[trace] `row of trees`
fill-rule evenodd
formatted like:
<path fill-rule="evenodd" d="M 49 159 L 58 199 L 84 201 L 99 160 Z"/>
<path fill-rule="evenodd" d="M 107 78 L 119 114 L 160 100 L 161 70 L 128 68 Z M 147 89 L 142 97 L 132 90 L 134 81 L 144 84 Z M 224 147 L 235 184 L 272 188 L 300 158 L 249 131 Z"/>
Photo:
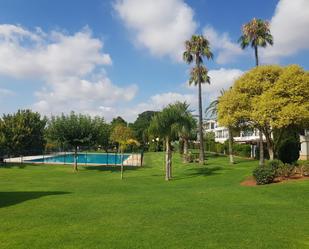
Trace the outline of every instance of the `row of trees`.
<path fill-rule="evenodd" d="M 39 113 L 28 110 L 20 110 L 14 114 L 4 115 L 0 120 L 0 144 L 1 154 L 8 154 L 18 156 L 40 154 L 47 150 L 54 149 L 62 151 L 73 150 L 75 157 L 74 170 L 77 171 L 77 156 L 78 148 L 84 146 L 96 146 L 108 151 L 111 147 L 116 145 L 122 156 L 128 145 L 146 147 L 152 138 L 158 138 L 162 141 L 165 141 L 167 169 L 166 179 L 168 180 L 172 178 L 171 167 L 171 161 L 172 155 L 171 142 L 175 139 L 181 139 L 183 142 L 184 157 L 186 160 L 188 153 L 188 144 L 189 140 L 194 134 L 196 130 L 196 122 L 191 113 L 188 104 L 179 102 L 165 108 L 160 112 L 156 112 L 148 111 L 140 114 L 134 123 L 128 124 L 120 117 L 114 118 L 110 124 L 106 123 L 104 119 L 100 117 L 91 117 L 87 115 L 79 114 L 72 112 L 67 115 L 63 114 L 58 116 L 53 116 L 49 119 L 42 117 Z M 123 172 L 123 163 L 121 166 L 121 172 Z"/>
<path fill-rule="evenodd" d="M 147 150 L 149 141 L 153 138 L 148 133 L 148 129 L 151 119 L 158 112 L 152 111 L 146 111 L 138 115 L 137 120 L 133 123 L 128 123 L 122 118 L 118 116 L 109 123 L 105 121 L 103 117 L 92 117 L 85 115 L 72 113 L 68 115 L 53 116 L 49 119 L 40 115 L 39 113 L 28 110 L 19 110 L 13 114 L 4 114 L 0 119 L 0 149 L 2 154 L 4 153 L 17 156 L 40 153 L 45 150 L 65 150 L 69 149 L 65 141 L 72 140 L 71 147 L 80 146 L 92 146 L 96 145 L 106 151 L 110 150 L 114 147 L 111 138 L 111 134 L 116 126 L 128 127 L 131 131 L 133 137 Z"/>
<path fill-rule="evenodd" d="M 59 151 L 73 150 L 77 154 L 78 147 L 86 146 L 88 147 L 92 146 L 98 148 L 108 151 L 117 147 L 122 153 L 128 144 L 132 143 L 136 133 L 141 131 L 142 127 L 136 130 L 133 123 L 131 129 L 121 117 L 114 118 L 111 123 L 107 123 L 102 117 L 91 117 L 87 115 L 77 114 L 72 112 L 68 115 L 53 116 L 49 119 L 42 117 L 39 113 L 28 110 L 20 110 L 15 113 L 4 115 L 0 120 L 0 155 L 23 156 L 39 154 L 53 150 Z M 138 145 L 138 140 L 133 144 Z M 75 169 L 77 169 L 77 165 L 75 162 Z M 143 128 L 148 129 L 148 126 Z"/>

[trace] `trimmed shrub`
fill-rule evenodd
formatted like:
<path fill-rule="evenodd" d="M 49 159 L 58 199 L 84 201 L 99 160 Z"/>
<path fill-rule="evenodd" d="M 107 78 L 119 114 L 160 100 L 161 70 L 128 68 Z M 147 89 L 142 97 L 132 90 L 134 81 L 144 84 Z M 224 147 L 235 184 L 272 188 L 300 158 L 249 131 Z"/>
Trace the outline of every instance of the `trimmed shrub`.
<path fill-rule="evenodd" d="M 242 157 L 250 157 L 251 155 L 251 146 L 247 144 L 238 144 L 234 143 L 233 146 L 233 153 L 236 155 L 238 155 Z"/>
<path fill-rule="evenodd" d="M 266 166 L 260 167 L 262 166 L 258 166 L 258 167 L 254 169 L 253 174 L 254 177 L 258 186 L 259 185 L 269 184 L 273 182 L 276 176 L 276 173 L 273 168 Z"/>
<path fill-rule="evenodd" d="M 285 140 L 280 146 L 278 149 L 278 156 L 281 161 L 285 163 L 289 163 L 289 164 L 293 163 L 297 161 L 299 157 L 299 143 L 296 141 L 289 140 Z"/>
<path fill-rule="evenodd" d="M 224 144 L 218 143 L 216 143 L 216 147 L 215 152 L 221 154 L 223 154 L 225 152 L 225 148 Z"/>
<path fill-rule="evenodd" d="M 277 147 L 277 153 L 278 157 L 283 163 L 287 163 L 291 164 L 296 162 L 297 161 L 299 157 L 300 143 L 299 133 L 296 127 L 288 127 L 283 130 L 281 135 L 283 139 L 280 142 Z M 276 136 L 276 131 L 274 134 L 275 138 Z"/>

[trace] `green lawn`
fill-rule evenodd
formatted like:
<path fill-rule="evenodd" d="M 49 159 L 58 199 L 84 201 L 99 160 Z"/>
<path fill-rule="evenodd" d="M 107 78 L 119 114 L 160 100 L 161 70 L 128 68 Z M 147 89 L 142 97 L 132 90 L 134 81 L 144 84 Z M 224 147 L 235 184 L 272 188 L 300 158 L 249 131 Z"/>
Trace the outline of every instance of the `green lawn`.
<path fill-rule="evenodd" d="M 241 186 L 240 182 L 250 175 L 256 161 L 237 160 L 237 164 L 233 166 L 228 165 L 227 157 L 213 157 L 207 160 L 207 166 L 199 166 L 195 164 L 182 164 L 177 153 L 174 160 L 174 181 L 164 182 L 163 160 L 165 156 L 161 153 L 148 153 L 145 157 L 145 167 L 125 171 L 125 179 L 121 182 L 119 170 L 100 167 L 86 168 L 80 167 L 79 173 L 73 173 L 70 166 L 33 166 L 0 168 L 0 249 L 37 248 L 79 248 L 83 249 L 100 248 L 118 248 L 122 249 L 135 248 L 217 248 L 233 248 L 238 249 L 251 248 L 293 248 L 297 249 L 309 248 L 309 181 L 294 181 L 266 186 L 252 187 Z"/>

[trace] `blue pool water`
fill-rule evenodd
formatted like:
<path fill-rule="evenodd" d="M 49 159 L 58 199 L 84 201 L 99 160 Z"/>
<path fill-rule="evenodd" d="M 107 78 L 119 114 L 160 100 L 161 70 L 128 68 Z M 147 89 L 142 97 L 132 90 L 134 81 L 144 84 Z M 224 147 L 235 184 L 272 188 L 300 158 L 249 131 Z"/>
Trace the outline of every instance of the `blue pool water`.
<path fill-rule="evenodd" d="M 121 164 L 121 155 L 117 154 L 102 154 L 104 153 L 97 154 L 79 153 L 77 158 L 77 162 L 80 164 L 95 164 L 110 165 Z M 38 159 L 28 160 L 28 162 L 35 162 L 54 163 L 61 163 L 65 164 L 67 163 L 69 164 L 74 163 L 74 154 L 62 154 L 64 155 L 59 155 L 48 157 L 43 157 Z M 127 159 L 130 155 L 123 155 L 123 161 Z"/>

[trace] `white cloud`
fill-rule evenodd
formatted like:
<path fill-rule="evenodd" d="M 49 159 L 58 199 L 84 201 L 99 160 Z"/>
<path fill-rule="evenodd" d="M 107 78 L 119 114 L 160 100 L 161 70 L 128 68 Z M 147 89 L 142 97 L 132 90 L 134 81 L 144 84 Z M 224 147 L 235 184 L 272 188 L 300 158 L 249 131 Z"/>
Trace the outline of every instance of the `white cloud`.
<path fill-rule="evenodd" d="M 148 101 L 140 103 L 130 108 L 126 107 L 117 109 L 117 113 L 126 119 L 130 121 L 134 121 L 137 115 L 142 112 L 148 110 L 154 110 L 158 111 L 160 110 L 169 104 L 179 101 L 183 102 L 185 101 L 190 105 L 190 109 L 195 113 L 197 113 L 198 103 L 198 96 L 197 87 L 193 86 L 189 86 L 187 82 L 184 89 L 181 83 L 182 89 L 186 92 L 182 93 L 176 92 L 171 92 L 156 94 L 150 97 Z M 202 90 L 203 88 L 203 106 L 204 110 L 208 103 L 218 97 L 221 89 L 228 89 L 234 82 L 237 78 L 241 76 L 244 72 L 238 69 L 231 69 L 221 68 L 217 70 L 210 70 L 209 75 L 211 78 L 211 84 L 204 84 Z"/>
<path fill-rule="evenodd" d="M 31 106 L 36 110 L 45 114 L 67 112 L 72 111 L 93 113 L 102 115 L 106 111 L 99 106 L 109 105 L 118 101 L 123 102 L 130 101 L 135 95 L 137 91 L 137 86 L 133 85 L 126 87 L 119 87 L 113 84 L 105 75 L 102 66 L 109 65 L 112 63 L 110 55 L 102 52 L 103 47 L 103 43 L 100 39 L 93 38 L 90 30 L 87 27 L 72 35 L 68 35 L 62 32 L 53 31 L 49 33 L 45 33 L 38 28 L 34 31 L 30 31 L 20 26 L 10 25 L 0 25 L 0 75 L 4 75 L 19 79 L 34 79 L 43 82 L 44 87 L 35 93 L 38 101 Z M 104 73 L 96 73 L 100 71 Z"/>
<path fill-rule="evenodd" d="M 184 49 L 184 42 L 195 32 L 197 25 L 195 21 L 193 20 L 194 12 L 183 0 L 131 0 L 115 0 L 114 8 L 128 29 L 133 32 L 133 39 L 137 46 L 141 46 L 148 49 L 154 56 L 168 56 L 177 61 L 181 61 L 181 56 Z"/>
<path fill-rule="evenodd" d="M 155 95 L 150 98 L 150 102 L 148 103 L 151 107 L 152 106 L 157 109 L 159 108 L 160 109 L 168 105 L 177 101 L 184 102 L 184 101 L 193 105 L 196 105 L 197 103 L 197 98 L 195 95 L 189 94 L 183 94 L 172 92 L 167 92 L 169 93 L 157 94 Z"/>
<path fill-rule="evenodd" d="M 2 88 L 0 88 L 0 99 L 4 97 L 12 96 L 16 94 L 12 91 L 8 89 Z"/>
<path fill-rule="evenodd" d="M 183 102 L 186 101 L 193 108 L 191 109 L 196 109 L 197 105 L 197 96 L 194 94 L 190 94 L 192 93 L 185 94 L 174 92 L 168 92 L 166 93 L 156 94 L 150 97 L 148 101 L 146 102 L 142 102 L 136 105 L 132 108 L 126 107 L 120 109 L 117 113 L 126 119 L 130 121 L 134 121 L 136 119 L 137 115 L 145 111 L 150 110 L 159 111 L 161 110 L 168 105 L 177 102 L 175 101 L 179 101 Z"/>
<path fill-rule="evenodd" d="M 309 35 L 308 31 L 309 23 L 309 0 L 280 0 L 276 8 L 274 15 L 271 20 L 270 25 L 271 32 L 274 38 L 274 45 L 262 50 L 262 58 L 267 62 L 278 62 L 279 59 L 283 57 L 294 55 L 301 51 L 309 50 Z"/>
<path fill-rule="evenodd" d="M 203 35 L 209 40 L 210 44 L 212 50 L 216 52 L 216 54 L 215 59 L 218 64 L 224 64 L 235 61 L 238 57 L 239 56 L 244 55 L 245 53 L 236 42 L 232 42 L 231 38 L 230 38 L 228 33 L 224 33 L 220 34 L 212 27 L 208 26 L 203 29 Z"/>
<path fill-rule="evenodd" d="M 214 100 L 219 94 L 221 89 L 228 89 L 234 82 L 234 81 L 244 73 L 242 70 L 237 69 L 233 69 L 219 68 L 221 69 L 213 70 L 209 70 L 209 73 L 211 84 L 204 84 L 202 87 L 204 93 L 207 100 Z M 190 86 L 189 88 L 193 90 L 193 89 L 197 88 L 194 86 Z"/>
<path fill-rule="evenodd" d="M 91 82 L 87 80 L 83 80 L 76 78 L 71 78 L 63 80 L 59 84 L 57 83 L 50 85 L 50 87 L 36 93 L 39 100 L 34 106 L 34 108 L 44 113 L 59 113 L 64 111 L 77 110 L 84 113 L 91 112 L 89 113 L 103 114 L 112 110 L 107 108 L 102 108 L 102 106 L 113 104 L 118 101 L 125 102 L 133 99 L 137 91 L 137 86 L 133 85 L 123 88 L 113 85 L 109 79 L 103 77 L 98 82 Z"/>
<path fill-rule="evenodd" d="M 0 73 L 17 78 L 37 78 L 44 79 L 48 81 L 54 80 L 55 77 L 59 78 L 74 75 L 83 76 L 92 71 L 98 65 L 106 65 L 111 64 L 111 57 L 107 54 L 101 53 L 104 44 L 99 40 L 91 37 L 91 33 L 89 29 L 85 29 L 72 35 L 66 35 L 62 33 L 53 31 L 49 34 L 45 34 L 37 31 L 33 32 L 29 31 L 18 26 L 10 25 L 0 25 Z M 30 37 L 30 41 L 25 41 Z"/>
<path fill-rule="evenodd" d="M 204 87 L 204 91 L 212 93 L 218 92 L 222 89 L 228 89 L 234 82 L 234 81 L 244 73 L 242 70 L 237 69 L 233 69 L 219 68 L 221 69 L 214 70 L 210 70 L 209 73 L 211 84 Z"/>

